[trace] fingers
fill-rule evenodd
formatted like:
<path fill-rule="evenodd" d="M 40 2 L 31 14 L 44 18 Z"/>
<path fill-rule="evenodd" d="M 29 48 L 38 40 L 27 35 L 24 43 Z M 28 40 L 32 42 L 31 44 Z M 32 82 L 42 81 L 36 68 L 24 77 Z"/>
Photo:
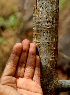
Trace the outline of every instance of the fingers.
<path fill-rule="evenodd" d="M 40 86 L 40 75 L 41 77 L 40 70 L 40 60 L 39 56 L 36 56 L 36 64 L 34 76 L 33 81 L 37 82 Z"/>
<path fill-rule="evenodd" d="M 31 43 L 30 46 L 28 57 L 25 70 L 24 77 L 27 78 L 32 79 L 34 74 L 35 63 L 36 57 L 36 45 L 33 43 Z"/>
<path fill-rule="evenodd" d="M 22 77 L 30 79 L 32 79 L 39 84 L 40 84 L 40 59 L 37 55 L 36 57 L 36 45 L 33 43 L 31 43 L 31 45 L 29 40 L 23 40 L 22 44 L 20 43 L 16 44 L 13 48 L 12 52 L 6 66 L 2 76 L 14 76 L 16 72 L 16 76 L 17 77 Z M 17 67 L 17 71 L 16 71 L 16 67 Z M 17 65 L 18 63 L 18 67 Z"/>
<path fill-rule="evenodd" d="M 22 44 L 20 43 L 18 43 L 13 47 L 12 52 L 10 56 L 4 71 L 2 75 L 3 76 L 14 76 L 16 69 L 16 67 L 18 63 L 19 57 L 22 51 Z"/>
<path fill-rule="evenodd" d="M 23 39 L 22 46 L 23 44 L 23 49 L 19 62 L 17 70 L 16 75 L 17 78 L 25 76 L 24 75 L 25 65 L 26 63 L 29 50 L 30 45 L 30 41 L 25 39 L 24 41 Z"/>

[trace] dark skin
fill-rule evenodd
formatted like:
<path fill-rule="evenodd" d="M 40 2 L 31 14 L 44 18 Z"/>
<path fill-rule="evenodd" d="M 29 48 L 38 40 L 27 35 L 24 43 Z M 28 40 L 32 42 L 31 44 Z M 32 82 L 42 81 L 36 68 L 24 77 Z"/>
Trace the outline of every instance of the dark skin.
<path fill-rule="evenodd" d="M 4 71 L 1 77 L 0 82 L 0 95 L 43 95 L 43 94 L 40 81 L 40 59 L 38 55 L 36 55 L 36 47 L 35 43 L 30 43 L 30 41 L 26 39 L 21 43 L 18 43 L 14 46 L 11 54 L 7 63 Z"/>

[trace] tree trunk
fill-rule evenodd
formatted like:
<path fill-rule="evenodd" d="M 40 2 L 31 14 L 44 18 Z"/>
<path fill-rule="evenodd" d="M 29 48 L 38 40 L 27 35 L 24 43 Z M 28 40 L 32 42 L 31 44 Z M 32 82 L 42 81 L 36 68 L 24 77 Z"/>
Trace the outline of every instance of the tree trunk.
<path fill-rule="evenodd" d="M 42 76 L 41 78 L 42 86 L 44 93 L 44 95 L 53 95 L 55 94 L 54 91 L 55 90 L 54 87 L 58 80 L 55 68 L 57 63 L 58 47 L 58 23 L 59 15 L 58 17 L 59 7 L 59 0 L 34 0 L 33 3 L 33 20 L 34 24 L 33 22 L 34 27 L 33 42 L 34 42 L 38 45 L 37 46 L 41 60 L 41 76 Z"/>

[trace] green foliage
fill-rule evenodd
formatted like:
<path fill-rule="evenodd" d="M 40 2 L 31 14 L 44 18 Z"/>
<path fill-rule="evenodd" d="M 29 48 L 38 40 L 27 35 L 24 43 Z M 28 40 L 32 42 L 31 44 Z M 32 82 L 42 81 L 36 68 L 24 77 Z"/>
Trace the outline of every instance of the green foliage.
<path fill-rule="evenodd" d="M 18 18 L 16 14 L 13 14 L 9 16 L 8 19 L 3 18 L 5 17 L 0 17 L 0 23 L 3 23 L 3 27 L 2 25 L 3 29 L 12 28 L 16 28 L 20 23 L 20 18 Z"/>
<path fill-rule="evenodd" d="M 0 17 L 0 23 L 4 21 L 4 18 L 2 17 Z"/>
<path fill-rule="evenodd" d="M 0 38 L 0 43 L 4 43 L 5 42 L 5 38 L 1 37 Z"/>
<path fill-rule="evenodd" d="M 8 18 L 7 25 L 6 23 L 7 27 L 11 27 L 12 28 L 17 27 L 18 23 L 19 23 L 18 19 L 15 14 L 13 14 Z"/>
<path fill-rule="evenodd" d="M 67 2 L 69 0 L 59 0 L 59 9 L 62 9 L 63 5 L 64 7 L 64 2 Z"/>

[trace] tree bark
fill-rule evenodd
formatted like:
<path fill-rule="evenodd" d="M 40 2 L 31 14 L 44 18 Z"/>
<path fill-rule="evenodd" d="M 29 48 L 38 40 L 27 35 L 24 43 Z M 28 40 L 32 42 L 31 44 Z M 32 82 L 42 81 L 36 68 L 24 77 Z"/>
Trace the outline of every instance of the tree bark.
<path fill-rule="evenodd" d="M 55 67 L 56 67 L 58 54 L 58 26 L 59 14 L 58 16 L 59 10 L 59 0 L 34 0 L 33 3 L 33 24 L 34 28 L 33 41 L 34 42 L 37 44 L 37 49 L 38 49 L 41 60 L 41 76 L 42 76 L 41 78 L 42 86 L 44 94 L 45 95 L 52 95 L 52 94 L 54 95 L 55 94 L 54 89 L 55 91 L 55 84 L 57 84 L 58 80 Z M 46 79 L 46 84 L 45 82 Z"/>

